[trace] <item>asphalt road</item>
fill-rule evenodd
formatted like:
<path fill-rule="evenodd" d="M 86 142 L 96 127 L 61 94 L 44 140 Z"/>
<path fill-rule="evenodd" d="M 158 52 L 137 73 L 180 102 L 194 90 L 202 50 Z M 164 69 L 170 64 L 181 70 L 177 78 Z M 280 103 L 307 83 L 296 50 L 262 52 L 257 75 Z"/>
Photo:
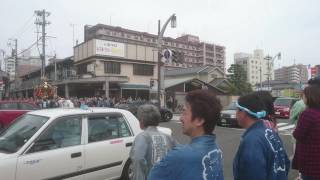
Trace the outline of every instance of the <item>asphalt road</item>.
<path fill-rule="evenodd" d="M 233 159 L 239 145 L 241 135 L 244 133 L 245 129 L 235 128 L 221 127 L 217 126 L 214 132 L 217 136 L 217 140 L 223 152 L 224 164 L 224 172 L 225 180 L 233 180 L 232 167 Z M 288 155 L 291 158 L 293 154 L 292 149 L 292 142 L 290 130 L 291 132 L 292 128 L 289 123 L 287 119 L 279 119 L 278 124 L 281 130 L 279 132 L 281 138 L 283 142 Z M 179 121 L 179 116 L 175 115 L 172 121 L 160 124 L 160 126 L 169 128 L 173 131 L 173 136 L 178 142 L 182 144 L 186 144 L 190 142 L 190 138 L 182 133 L 181 124 Z M 298 173 L 294 170 L 290 170 L 289 180 L 292 180 L 296 178 Z"/>

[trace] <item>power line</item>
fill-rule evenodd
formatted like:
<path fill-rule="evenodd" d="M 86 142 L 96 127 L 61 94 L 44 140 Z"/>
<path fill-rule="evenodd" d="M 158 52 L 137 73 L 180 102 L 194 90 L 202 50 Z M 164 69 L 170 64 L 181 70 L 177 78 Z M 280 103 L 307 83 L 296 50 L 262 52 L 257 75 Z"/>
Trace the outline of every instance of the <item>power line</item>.
<path fill-rule="evenodd" d="M 20 55 L 25 52 L 29 50 L 36 45 L 39 41 L 40 40 L 42 39 L 40 37 L 36 42 L 32 43 L 27 49 L 25 49 L 21 52 L 16 55 Z"/>
<path fill-rule="evenodd" d="M 42 52 L 41 57 L 42 61 L 41 72 L 41 79 L 44 80 L 45 76 L 45 59 L 46 55 L 45 50 L 45 40 L 46 34 L 45 29 L 46 31 L 46 26 L 50 24 L 51 23 L 47 21 L 46 18 L 47 17 L 51 14 L 44 9 L 43 10 L 39 10 L 35 11 L 35 13 L 37 16 L 37 18 L 35 24 L 43 26 L 42 27 Z"/>
<path fill-rule="evenodd" d="M 14 38 L 16 36 L 20 34 L 20 37 L 22 33 L 24 33 L 26 28 L 30 28 L 30 25 L 29 23 L 32 21 L 35 15 L 34 13 L 29 19 L 28 17 L 28 20 L 22 25 L 24 26 L 20 26 L 22 27 L 18 29 L 10 38 Z M 32 25 L 34 24 L 32 23 L 30 24 Z M 27 26 L 28 24 L 29 26 Z"/>
<path fill-rule="evenodd" d="M 39 39 L 39 25 L 36 25 L 37 33 L 37 39 Z M 40 51 L 38 42 L 39 42 L 38 40 L 37 42 L 36 45 L 37 43 L 37 48 L 39 55 L 40 56 L 41 56 L 41 52 Z"/>

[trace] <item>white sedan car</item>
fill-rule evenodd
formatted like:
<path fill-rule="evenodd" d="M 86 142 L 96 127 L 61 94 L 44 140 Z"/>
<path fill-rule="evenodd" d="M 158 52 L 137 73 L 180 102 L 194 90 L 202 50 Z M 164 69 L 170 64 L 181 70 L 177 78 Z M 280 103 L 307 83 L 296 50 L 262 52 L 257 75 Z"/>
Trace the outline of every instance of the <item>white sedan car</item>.
<path fill-rule="evenodd" d="M 129 152 L 136 135 L 141 132 L 138 120 L 129 112 L 125 110 L 102 108 L 91 108 L 87 110 L 77 109 L 54 109 L 40 110 L 27 113 L 19 118 L 6 130 L 0 136 L 0 180 L 26 180 L 49 179 L 99 180 L 110 179 L 128 179 L 130 176 L 130 167 Z M 161 128 L 165 133 L 171 133 L 170 129 Z"/>

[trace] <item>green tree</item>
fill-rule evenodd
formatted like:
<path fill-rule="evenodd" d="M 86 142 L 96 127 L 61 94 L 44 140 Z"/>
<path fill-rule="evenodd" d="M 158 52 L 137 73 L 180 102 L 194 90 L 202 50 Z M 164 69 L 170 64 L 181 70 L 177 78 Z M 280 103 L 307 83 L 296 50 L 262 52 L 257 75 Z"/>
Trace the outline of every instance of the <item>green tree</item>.
<path fill-rule="evenodd" d="M 229 92 L 236 95 L 241 95 L 246 94 L 252 92 L 251 83 L 250 85 L 247 81 L 247 73 L 243 68 L 241 65 L 236 64 L 232 64 L 228 70 L 227 70 L 229 74 L 228 77 L 228 79 L 232 85 L 233 86 L 229 88 Z"/>

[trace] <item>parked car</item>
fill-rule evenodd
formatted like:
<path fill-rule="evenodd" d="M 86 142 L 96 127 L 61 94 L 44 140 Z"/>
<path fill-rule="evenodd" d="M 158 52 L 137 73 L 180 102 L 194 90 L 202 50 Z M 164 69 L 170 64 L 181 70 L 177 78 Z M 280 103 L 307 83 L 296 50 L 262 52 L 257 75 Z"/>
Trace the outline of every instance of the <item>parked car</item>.
<path fill-rule="evenodd" d="M 279 118 L 289 118 L 290 114 L 290 110 L 292 106 L 293 106 L 295 102 L 299 100 L 300 99 L 294 98 L 282 97 L 278 97 L 274 102 L 274 104 L 275 116 Z"/>
<path fill-rule="evenodd" d="M 129 154 L 134 138 L 141 130 L 138 121 L 134 115 L 128 111 L 119 109 L 107 108 L 89 108 L 88 110 L 78 109 L 49 109 L 32 111 L 20 116 L 17 120 L 1 133 L 0 138 L 0 169 L 1 179 L 10 180 L 24 180 L 28 179 L 32 180 L 49 179 L 65 179 L 69 178 L 75 180 L 117 179 L 121 177 L 123 179 L 129 179 L 132 174 L 132 166 L 129 158 Z M 171 130 L 167 128 L 162 128 L 159 130 L 171 134 Z"/>
<path fill-rule="evenodd" d="M 115 105 L 116 108 L 123 109 L 130 111 L 132 114 L 137 115 L 137 110 L 140 105 L 146 104 L 146 102 L 139 102 L 133 101 L 135 102 L 125 103 Z M 173 116 L 173 114 L 171 110 L 167 108 L 162 107 L 161 109 L 160 107 L 161 119 L 162 121 L 167 122 L 171 120 Z M 154 103 L 149 103 L 152 104 Z"/>
<path fill-rule="evenodd" d="M 8 126 L 13 120 L 25 113 L 30 111 L 38 109 L 38 107 L 34 102 L 28 101 L 0 101 L 0 129 L 1 129 Z"/>
<path fill-rule="evenodd" d="M 231 102 L 225 109 L 221 111 L 221 116 L 220 121 L 217 122 L 218 125 L 221 126 L 240 127 L 239 126 L 236 119 L 236 110 L 237 112 L 236 102 Z"/>

